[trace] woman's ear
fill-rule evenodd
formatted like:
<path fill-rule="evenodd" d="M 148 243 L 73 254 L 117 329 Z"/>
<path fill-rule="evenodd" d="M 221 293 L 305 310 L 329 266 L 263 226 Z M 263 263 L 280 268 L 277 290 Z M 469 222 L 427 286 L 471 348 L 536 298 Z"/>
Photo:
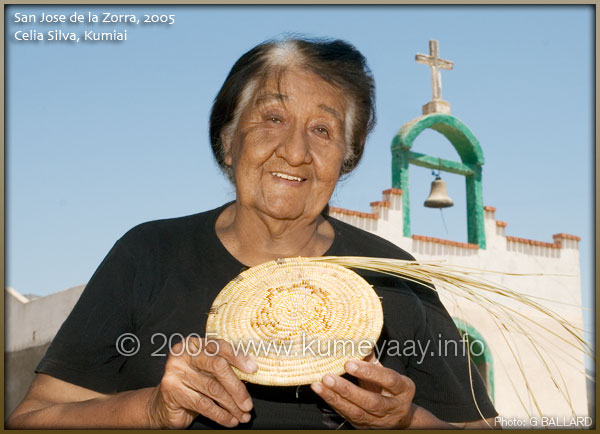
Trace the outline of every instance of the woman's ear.
<path fill-rule="evenodd" d="M 232 166 L 232 138 L 233 134 L 226 132 L 222 132 L 220 136 L 221 141 L 223 148 L 223 159 L 224 163 L 228 166 Z"/>

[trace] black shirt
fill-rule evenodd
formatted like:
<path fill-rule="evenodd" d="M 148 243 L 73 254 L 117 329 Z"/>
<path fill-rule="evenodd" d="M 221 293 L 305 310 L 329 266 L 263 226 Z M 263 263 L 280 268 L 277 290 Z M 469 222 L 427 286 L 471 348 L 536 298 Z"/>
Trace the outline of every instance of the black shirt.
<path fill-rule="evenodd" d="M 185 217 L 149 222 L 133 228 L 117 242 L 97 269 L 36 370 L 67 382 L 103 393 L 110 393 L 156 386 L 160 382 L 170 347 L 184 337 L 193 334 L 204 336 L 208 311 L 215 297 L 226 284 L 246 268 L 227 251 L 216 235 L 215 221 L 228 204 L 214 210 Z M 393 277 L 371 272 L 356 271 L 371 283 L 381 298 L 384 312 L 384 328 L 376 347 L 383 365 L 410 377 L 416 384 L 415 403 L 429 410 L 440 419 L 450 422 L 462 422 L 480 419 L 470 386 L 468 359 L 463 353 L 459 332 L 433 289 Z M 262 386 L 246 383 L 254 404 L 251 421 L 237 428 L 336 428 L 342 421 L 307 385 L 297 388 Z M 335 232 L 334 242 L 325 255 L 385 257 L 412 260 L 412 256 L 386 240 L 327 216 Z M 478 407 L 486 418 L 497 415 L 477 370 L 471 365 L 472 384 Z M 200 415 L 190 428 L 218 428 L 216 424 Z M 458 350 L 442 356 L 437 350 L 450 347 L 446 341 L 458 341 Z M 122 354 L 136 348 L 134 341 L 122 338 L 125 333 L 135 335 L 139 343 L 138 352 L 128 356 Z M 123 347 L 117 350 L 118 341 Z"/>

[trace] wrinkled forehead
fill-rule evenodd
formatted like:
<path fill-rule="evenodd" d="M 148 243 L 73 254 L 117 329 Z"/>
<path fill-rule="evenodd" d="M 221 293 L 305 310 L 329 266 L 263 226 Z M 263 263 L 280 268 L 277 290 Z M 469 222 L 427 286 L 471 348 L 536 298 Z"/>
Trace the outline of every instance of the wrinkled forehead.
<path fill-rule="evenodd" d="M 250 104 L 254 106 L 269 103 L 280 103 L 284 105 L 300 93 L 304 96 L 312 95 L 324 101 L 318 103 L 320 107 L 337 117 L 342 121 L 345 119 L 345 112 L 348 105 L 348 98 L 340 87 L 326 80 L 317 74 L 309 70 L 296 67 L 292 68 L 285 68 L 277 67 L 258 78 L 248 85 L 247 98 L 240 98 L 240 104 Z"/>
<path fill-rule="evenodd" d="M 314 89 L 326 90 L 331 97 L 328 104 L 324 103 L 319 105 L 322 109 L 339 119 L 345 130 L 345 140 L 348 148 L 346 157 L 350 156 L 351 150 L 349 145 L 352 140 L 355 112 L 355 104 L 352 98 L 346 93 L 342 87 L 326 79 L 309 69 L 300 65 L 283 66 L 273 65 L 266 68 L 247 84 L 240 94 L 233 121 L 230 125 L 233 129 L 237 127 L 242 113 L 250 111 L 261 104 L 273 101 L 284 104 L 290 100 L 290 87 L 299 79 L 305 79 L 305 83 L 314 83 Z"/>

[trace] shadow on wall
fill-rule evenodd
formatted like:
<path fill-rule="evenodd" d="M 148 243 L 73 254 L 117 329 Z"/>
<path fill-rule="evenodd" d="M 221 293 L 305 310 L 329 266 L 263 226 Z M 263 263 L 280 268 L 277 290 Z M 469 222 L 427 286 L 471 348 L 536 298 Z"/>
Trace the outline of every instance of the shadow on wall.
<path fill-rule="evenodd" d="M 596 412 L 595 414 L 596 408 L 595 404 L 596 392 L 596 382 L 591 378 L 595 378 L 595 371 L 592 369 L 586 369 L 586 373 L 588 376 L 586 383 L 588 403 L 588 415 L 593 418 L 593 422 L 589 429 L 595 429 L 596 425 Z"/>
<path fill-rule="evenodd" d="M 34 371 L 60 327 L 72 309 L 84 289 L 84 284 L 43 297 L 25 296 L 10 287 L 5 288 L 4 296 L 5 318 L 5 332 L 4 399 L 5 420 L 24 397 L 35 375 Z"/>
<path fill-rule="evenodd" d="M 4 403 L 5 421 L 10 414 L 23 399 L 35 375 L 34 370 L 38 363 L 44 355 L 50 343 L 17 351 L 9 352 L 5 353 L 4 377 L 5 379 L 5 399 Z"/>

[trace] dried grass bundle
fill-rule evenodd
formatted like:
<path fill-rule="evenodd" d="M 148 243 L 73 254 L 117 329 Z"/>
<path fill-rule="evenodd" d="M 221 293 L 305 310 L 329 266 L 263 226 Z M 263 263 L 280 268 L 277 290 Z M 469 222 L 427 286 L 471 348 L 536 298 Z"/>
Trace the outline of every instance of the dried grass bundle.
<path fill-rule="evenodd" d="M 566 361 L 572 369 L 587 377 L 584 367 L 580 362 L 583 354 L 594 358 L 593 348 L 583 339 L 583 330 L 540 302 L 542 298 L 525 295 L 483 277 L 489 275 L 534 276 L 530 274 L 507 273 L 446 264 L 439 261 L 410 261 L 382 258 L 356 257 L 319 257 L 310 259 L 316 262 L 332 263 L 355 269 L 369 270 L 392 275 L 408 280 L 427 285 L 451 299 L 459 311 L 462 304 L 473 303 L 485 311 L 502 336 L 510 353 L 508 357 L 517 365 L 521 380 L 524 384 L 528 395 L 523 396 L 515 384 L 518 379 L 509 379 L 524 410 L 531 416 L 526 403 L 532 402 L 539 416 L 545 415 L 530 384 L 533 377 L 547 376 L 569 407 L 573 416 L 576 416 L 563 374 L 558 367 L 557 360 Z M 518 336 L 528 342 L 528 350 L 536 355 L 544 371 L 532 371 L 522 362 L 518 347 L 513 341 L 514 336 Z M 561 342 L 563 346 L 557 346 L 555 342 Z M 511 361 L 499 359 L 500 363 Z"/>

